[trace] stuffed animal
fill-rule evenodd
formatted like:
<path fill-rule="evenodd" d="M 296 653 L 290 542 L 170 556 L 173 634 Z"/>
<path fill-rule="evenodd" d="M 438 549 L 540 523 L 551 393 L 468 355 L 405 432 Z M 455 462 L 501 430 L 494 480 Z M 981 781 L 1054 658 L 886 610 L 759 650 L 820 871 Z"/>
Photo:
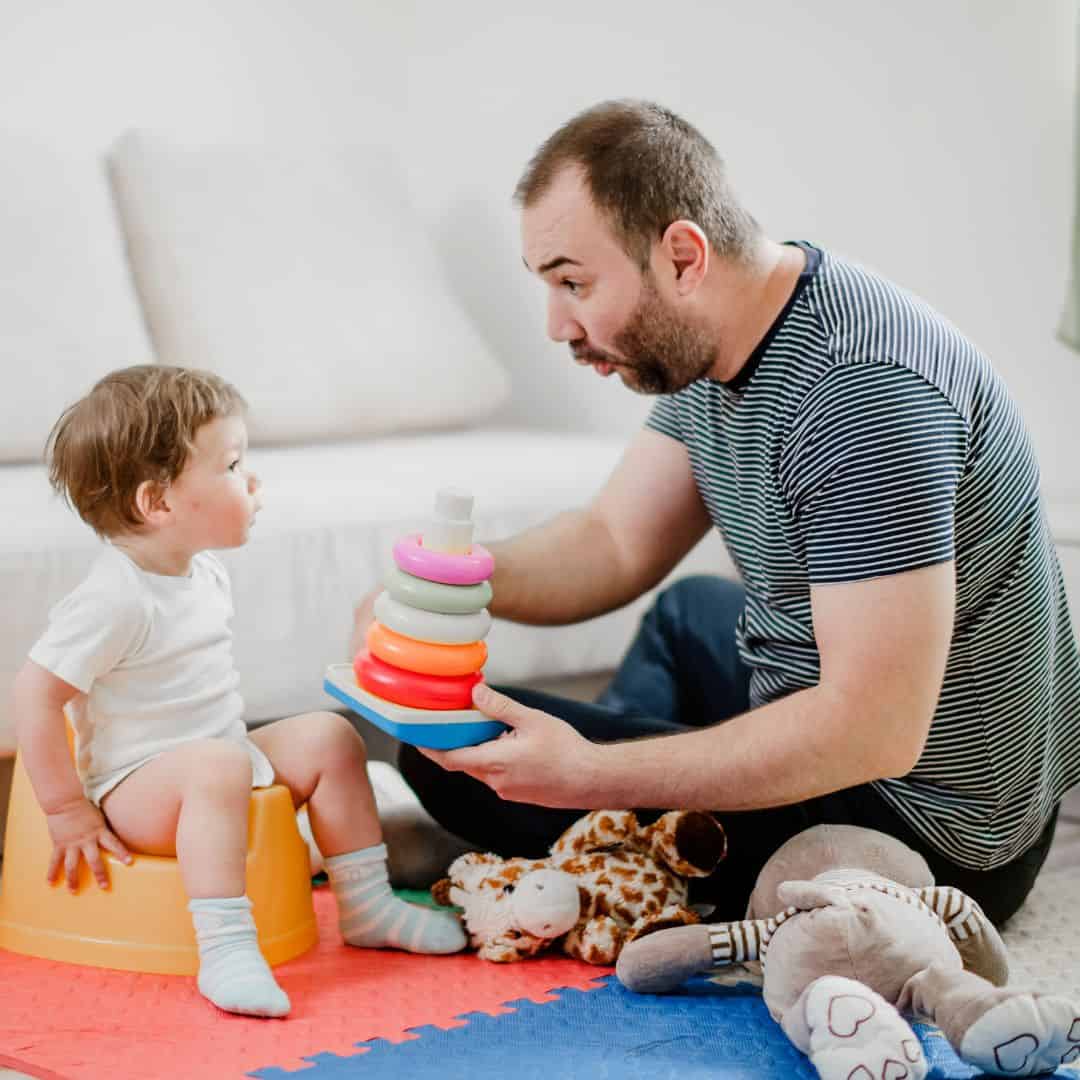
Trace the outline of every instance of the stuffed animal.
<path fill-rule="evenodd" d="M 920 1080 L 928 1070 L 918 1039 L 900 1012 L 914 1013 L 938 1025 L 961 1059 L 990 1074 L 1026 1077 L 1080 1059 L 1080 1002 L 1007 988 L 1007 959 L 1002 941 L 977 904 L 957 888 L 936 886 L 923 858 L 885 834 L 849 826 L 817 826 L 787 841 L 762 868 L 744 922 L 665 929 L 629 945 L 620 956 L 616 975 L 631 990 L 656 993 L 674 988 L 692 974 L 736 962 L 761 961 L 764 999 L 770 1013 L 826 1080 Z"/>
<path fill-rule="evenodd" d="M 723 829 L 709 813 L 673 810 L 645 828 L 630 811 L 593 811 L 578 821 L 554 843 L 549 859 L 501 858 L 491 854 L 469 853 L 458 858 L 449 868 L 449 876 L 431 887 L 436 902 L 461 906 L 472 944 L 482 958 L 500 963 L 525 959 L 553 946 L 578 959 L 597 964 L 613 965 L 623 944 L 650 930 L 699 922 L 698 916 L 687 904 L 687 877 L 708 876 L 727 852 Z"/>

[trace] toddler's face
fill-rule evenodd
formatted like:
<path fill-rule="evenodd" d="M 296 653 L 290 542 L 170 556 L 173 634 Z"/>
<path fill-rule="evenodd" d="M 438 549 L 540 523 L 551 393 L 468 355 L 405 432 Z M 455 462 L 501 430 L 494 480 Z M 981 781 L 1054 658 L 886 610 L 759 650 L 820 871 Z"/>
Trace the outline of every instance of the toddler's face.
<path fill-rule="evenodd" d="M 180 475 L 170 486 L 168 500 L 172 512 L 176 514 L 175 524 L 191 542 L 192 549 L 217 549 L 237 547 L 245 543 L 257 512 L 261 506 L 258 477 L 246 467 L 247 433 L 243 417 L 233 415 L 212 420 L 197 430 L 194 448 Z"/>

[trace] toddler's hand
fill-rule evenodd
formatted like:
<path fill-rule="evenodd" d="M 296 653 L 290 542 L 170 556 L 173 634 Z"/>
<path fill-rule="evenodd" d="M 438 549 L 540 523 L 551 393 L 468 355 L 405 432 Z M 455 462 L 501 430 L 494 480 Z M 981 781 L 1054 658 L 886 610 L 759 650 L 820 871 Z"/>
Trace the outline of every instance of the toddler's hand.
<path fill-rule="evenodd" d="M 84 857 L 101 889 L 109 889 L 109 880 L 101 853 L 102 847 L 129 864 L 133 859 L 124 845 L 108 827 L 101 811 L 85 798 L 46 816 L 53 847 L 46 878 L 52 884 L 62 867 L 70 892 L 75 890 L 80 859 Z"/>

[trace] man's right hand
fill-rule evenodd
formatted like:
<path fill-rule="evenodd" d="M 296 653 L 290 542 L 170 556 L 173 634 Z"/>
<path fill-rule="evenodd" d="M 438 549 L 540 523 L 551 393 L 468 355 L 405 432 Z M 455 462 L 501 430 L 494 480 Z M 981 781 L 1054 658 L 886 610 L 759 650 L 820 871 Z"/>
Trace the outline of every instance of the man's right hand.
<path fill-rule="evenodd" d="M 351 663 L 360 650 L 365 647 L 367 631 L 374 619 L 374 604 L 377 597 L 384 590 L 380 587 L 373 590 L 357 603 L 354 609 L 354 618 L 352 632 L 350 637 L 348 658 Z"/>
<path fill-rule="evenodd" d="M 133 856 L 109 828 L 100 810 L 85 798 L 73 802 L 46 816 L 53 848 L 48 867 L 47 880 L 53 884 L 62 868 L 69 891 L 75 892 L 80 861 L 84 858 L 101 889 L 109 889 L 109 880 L 100 849 L 106 849 L 129 865 Z"/>

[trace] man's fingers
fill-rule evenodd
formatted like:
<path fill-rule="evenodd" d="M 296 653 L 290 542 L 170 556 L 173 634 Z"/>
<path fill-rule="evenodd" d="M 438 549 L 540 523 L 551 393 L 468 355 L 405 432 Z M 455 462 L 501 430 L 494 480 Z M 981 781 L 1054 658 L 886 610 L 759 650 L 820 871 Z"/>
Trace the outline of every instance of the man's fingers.
<path fill-rule="evenodd" d="M 132 860 L 132 856 L 128 850 L 115 834 L 108 830 L 103 830 L 98 840 L 100 846 L 119 858 L 126 864 L 131 864 Z"/>
<path fill-rule="evenodd" d="M 436 750 L 417 745 L 416 749 L 423 755 L 437 764 L 446 771 L 452 772 L 460 770 L 452 766 L 447 760 L 449 752 Z"/>
<path fill-rule="evenodd" d="M 109 880 L 105 865 L 101 855 L 101 850 L 96 839 L 83 844 L 82 852 L 99 887 L 105 890 L 109 889 Z"/>
<path fill-rule="evenodd" d="M 461 771 L 473 776 L 479 777 L 488 773 L 495 767 L 504 765 L 507 758 L 505 740 L 500 738 L 474 746 L 453 750 L 441 751 L 418 747 L 419 751 L 446 770 L 452 772 Z"/>
<path fill-rule="evenodd" d="M 507 696 L 500 693 L 484 683 L 478 683 L 473 689 L 473 705 L 491 719 L 503 722 L 512 727 L 520 726 L 535 711 Z"/>
<path fill-rule="evenodd" d="M 457 750 L 441 751 L 418 747 L 420 752 L 449 772 L 463 771 L 472 775 L 484 766 L 484 757 L 476 752 L 478 748 L 471 747 Z"/>

